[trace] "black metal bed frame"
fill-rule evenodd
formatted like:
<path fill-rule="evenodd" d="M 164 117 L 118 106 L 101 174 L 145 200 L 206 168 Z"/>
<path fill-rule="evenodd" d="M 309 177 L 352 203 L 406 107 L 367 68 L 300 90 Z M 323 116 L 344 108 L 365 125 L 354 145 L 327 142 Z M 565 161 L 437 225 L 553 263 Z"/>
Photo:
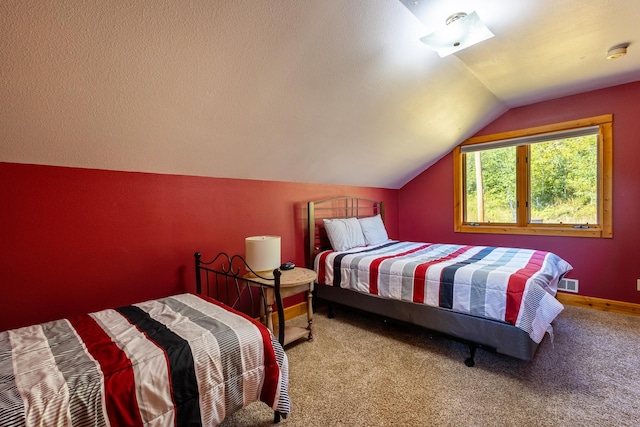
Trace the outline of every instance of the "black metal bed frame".
<path fill-rule="evenodd" d="M 195 253 L 196 292 L 213 298 L 229 306 L 234 309 L 254 318 L 259 318 L 266 324 L 264 317 L 268 311 L 266 305 L 265 287 L 274 290 L 275 301 L 278 318 L 278 341 L 284 347 L 285 332 L 284 311 L 281 295 L 280 286 L 281 271 L 276 268 L 273 272 L 273 277 L 266 277 L 257 273 L 249 267 L 244 258 L 239 255 L 231 256 L 222 251 L 210 261 L 206 262 L 202 261 L 200 252 Z M 281 416 L 286 419 L 286 414 L 274 411 L 274 423 L 279 423 Z M 252 276 L 271 283 L 266 283 L 253 280 Z"/>

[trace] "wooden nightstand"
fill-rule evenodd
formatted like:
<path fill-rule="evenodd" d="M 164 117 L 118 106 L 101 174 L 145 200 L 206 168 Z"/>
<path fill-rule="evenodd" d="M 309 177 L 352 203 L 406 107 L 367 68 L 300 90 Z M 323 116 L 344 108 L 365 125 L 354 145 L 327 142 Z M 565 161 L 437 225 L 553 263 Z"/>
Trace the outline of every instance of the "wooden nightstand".
<path fill-rule="evenodd" d="M 283 270 L 280 280 L 280 291 L 282 300 L 286 297 L 298 294 L 303 292 L 307 292 L 307 316 L 308 324 L 307 328 L 288 326 L 285 325 L 285 345 L 304 337 L 309 340 L 313 340 L 312 325 L 313 321 L 312 298 L 312 293 L 316 275 L 315 271 L 309 269 L 298 267 L 288 270 Z M 266 316 L 267 326 L 277 337 L 277 331 L 274 332 L 272 315 L 273 305 L 275 301 L 275 297 L 273 289 L 265 288 L 265 294 L 267 310 Z M 252 276 L 251 280 L 255 282 L 273 285 L 273 281 L 266 281 Z M 284 322 L 284 318 L 278 320 Z"/>

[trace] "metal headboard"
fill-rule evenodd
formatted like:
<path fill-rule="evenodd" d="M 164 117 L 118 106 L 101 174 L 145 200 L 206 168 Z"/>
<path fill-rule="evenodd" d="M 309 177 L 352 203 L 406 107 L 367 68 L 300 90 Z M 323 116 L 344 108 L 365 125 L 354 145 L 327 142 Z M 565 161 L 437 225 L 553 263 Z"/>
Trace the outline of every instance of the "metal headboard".
<path fill-rule="evenodd" d="M 380 214 L 384 220 L 383 202 L 370 199 L 362 198 L 351 196 L 345 196 L 313 202 L 308 202 L 308 255 L 307 264 L 308 268 L 313 268 L 313 263 L 316 255 L 321 251 L 330 248 L 330 244 L 326 235 L 324 227 L 323 219 L 344 218 L 355 217 L 360 218 L 374 216 Z"/>
<path fill-rule="evenodd" d="M 278 268 L 273 271 L 273 277 L 264 277 L 252 270 L 247 264 L 244 258 L 239 255 L 230 256 L 224 252 L 219 253 L 213 260 L 207 262 L 201 261 L 201 253 L 195 252 L 196 292 L 213 298 L 237 310 L 254 318 L 260 317 L 268 312 L 266 305 L 265 288 L 270 288 L 274 290 L 275 301 L 278 317 L 278 341 L 284 346 L 285 333 L 284 310 L 282 302 L 280 287 L 281 272 Z M 247 276 L 249 271 L 257 278 L 262 280 L 258 282 Z M 253 295 L 255 291 L 259 292 L 257 296 Z M 260 310 L 260 304 L 263 304 L 262 310 Z"/>

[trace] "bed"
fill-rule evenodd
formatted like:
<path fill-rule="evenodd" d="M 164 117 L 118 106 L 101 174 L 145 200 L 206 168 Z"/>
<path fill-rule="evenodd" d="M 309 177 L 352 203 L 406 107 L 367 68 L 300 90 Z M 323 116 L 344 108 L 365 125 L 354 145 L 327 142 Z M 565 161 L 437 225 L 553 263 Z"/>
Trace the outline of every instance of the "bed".
<path fill-rule="evenodd" d="M 555 297 L 559 280 L 573 267 L 554 253 L 529 249 L 457 245 L 417 242 L 403 242 L 389 239 L 383 221 L 383 206 L 381 202 L 355 197 L 342 197 L 308 203 L 309 263 L 317 273 L 316 298 L 329 302 L 329 316 L 333 315 L 332 304 L 338 304 L 419 326 L 448 336 L 469 345 L 470 356 L 464 360 L 467 366 L 474 366 L 476 350 L 480 348 L 524 360 L 531 360 L 539 344 L 546 334 L 552 335 L 552 322 L 564 308 Z"/>
<path fill-rule="evenodd" d="M 234 258 L 223 254 L 204 267 L 196 253 L 197 294 L 185 293 L 41 324 L 0 332 L 0 426 L 37 425 L 84 425 L 107 426 L 164 425 L 179 426 L 194 425 L 215 426 L 228 415 L 255 401 L 262 401 L 274 409 L 274 423 L 289 414 L 288 379 L 288 360 L 282 347 L 268 329 L 248 314 L 241 312 L 244 294 L 264 288 L 252 286 L 238 276 L 240 270 L 231 269 Z M 223 286 L 229 305 L 199 292 L 216 289 L 217 283 L 207 279 L 214 271 L 217 280 L 234 286 Z M 272 286 L 279 288 L 278 280 L 274 277 Z M 203 290 L 201 276 L 207 276 Z"/>

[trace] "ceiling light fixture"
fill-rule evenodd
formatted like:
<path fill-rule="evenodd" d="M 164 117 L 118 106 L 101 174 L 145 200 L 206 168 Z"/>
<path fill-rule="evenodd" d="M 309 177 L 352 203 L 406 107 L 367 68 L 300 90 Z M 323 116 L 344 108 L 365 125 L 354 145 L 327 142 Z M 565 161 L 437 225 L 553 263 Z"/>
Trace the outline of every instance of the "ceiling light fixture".
<path fill-rule="evenodd" d="M 488 39 L 494 36 L 492 32 L 488 29 L 480 19 L 475 11 L 469 14 L 462 12 L 455 13 L 447 18 L 446 22 L 446 26 L 420 39 L 432 49 L 438 53 L 440 57 L 445 57 L 456 52 Z"/>
<path fill-rule="evenodd" d="M 607 59 L 616 59 L 626 55 L 627 53 L 628 44 L 624 44 L 622 45 L 614 46 L 607 51 Z"/>

